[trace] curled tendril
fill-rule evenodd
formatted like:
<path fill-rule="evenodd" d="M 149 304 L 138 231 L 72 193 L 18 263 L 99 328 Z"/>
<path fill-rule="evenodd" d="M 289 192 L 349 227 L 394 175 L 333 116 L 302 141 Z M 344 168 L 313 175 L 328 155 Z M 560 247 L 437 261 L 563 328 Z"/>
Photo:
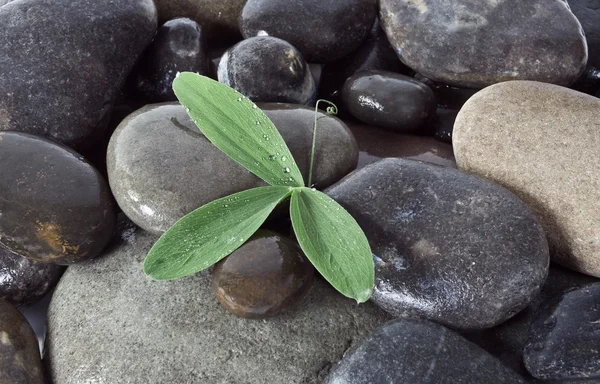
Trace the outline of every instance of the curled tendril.
<path fill-rule="evenodd" d="M 308 186 L 312 188 L 312 177 L 314 161 L 315 152 L 316 144 L 316 138 L 318 107 L 321 102 L 331 105 L 326 108 L 326 113 L 329 115 L 337 115 L 338 111 L 337 106 L 333 103 L 327 100 L 323 99 L 318 99 L 315 106 L 314 120 L 313 133 L 312 146 L 310 156 L 310 162 L 308 182 Z"/>

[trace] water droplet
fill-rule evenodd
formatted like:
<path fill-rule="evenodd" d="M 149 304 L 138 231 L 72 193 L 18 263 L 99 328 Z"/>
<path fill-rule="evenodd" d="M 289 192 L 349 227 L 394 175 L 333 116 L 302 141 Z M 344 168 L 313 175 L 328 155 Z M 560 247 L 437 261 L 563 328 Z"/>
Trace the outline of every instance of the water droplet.
<path fill-rule="evenodd" d="M 287 157 L 286 156 L 282 156 L 281 159 L 281 161 L 287 161 Z"/>
<path fill-rule="evenodd" d="M 240 97 L 236 99 L 238 100 L 236 101 L 241 102 L 242 100 L 242 98 Z"/>
<path fill-rule="evenodd" d="M 255 105 L 253 105 L 252 108 L 255 109 L 258 107 Z"/>
<path fill-rule="evenodd" d="M 314 188 L 311 188 L 312 191 L 316 191 L 316 188 L 312 187 Z"/>
<path fill-rule="evenodd" d="M 277 158 L 273 155 L 270 155 L 268 158 L 269 160 L 273 161 Z"/>
<path fill-rule="evenodd" d="M 261 164 L 259 162 L 255 162 L 255 165 L 258 166 Z"/>
<path fill-rule="evenodd" d="M 276 156 L 280 156 L 280 153 L 278 152 L 276 152 Z"/>
<path fill-rule="evenodd" d="M 259 125 L 262 124 L 258 121 L 257 120 L 255 124 L 257 125 Z"/>
<path fill-rule="evenodd" d="M 263 134 L 263 138 L 267 141 L 269 140 L 269 136 L 265 134 L 264 136 Z"/>
<path fill-rule="evenodd" d="M 284 167 L 284 172 L 287 173 L 291 172 L 290 171 L 290 168 L 286 167 L 285 169 Z"/>
<path fill-rule="evenodd" d="M 228 205 L 227 204 L 223 204 L 223 208 L 228 208 Z"/>

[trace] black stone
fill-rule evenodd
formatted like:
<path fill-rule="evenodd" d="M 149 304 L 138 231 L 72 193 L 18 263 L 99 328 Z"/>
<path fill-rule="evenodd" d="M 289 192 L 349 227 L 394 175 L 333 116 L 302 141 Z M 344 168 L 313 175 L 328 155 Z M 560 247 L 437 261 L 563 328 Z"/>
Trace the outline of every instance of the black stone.
<path fill-rule="evenodd" d="M 442 108 L 438 108 L 435 116 L 432 122 L 434 129 L 434 137 L 437 139 L 447 143 L 452 143 L 452 137 L 454 125 L 456 118 L 458 114 L 459 110 L 447 109 Z"/>
<path fill-rule="evenodd" d="M 16 253 L 37 261 L 52 262 L 59 264 L 68 264 L 97 256 L 111 238 L 115 224 L 114 204 L 108 185 L 97 170 L 78 154 L 68 148 L 43 138 L 19 132 L 0 132 L 0 225 L 0 245 Z"/>
<path fill-rule="evenodd" d="M 58 282 L 65 268 L 55 264 L 37 262 L 22 256 L 17 255 L 4 249 L 0 248 L 0 298 L 18 306 L 23 306 L 32 304 L 42 299 Z"/>
<path fill-rule="evenodd" d="M 600 1 L 596 0 L 567 0 L 571 10 L 580 22 L 584 32 L 588 47 L 588 65 L 593 67 L 600 68 Z"/>
<path fill-rule="evenodd" d="M 330 188 L 327 193 L 349 211 L 363 229 L 370 243 L 376 262 L 374 295 L 371 300 L 395 316 L 415 315 L 431 319 L 454 328 L 475 329 L 491 327 L 505 321 L 527 306 L 529 302 L 539 291 L 547 275 L 549 259 L 546 237 L 537 219 L 525 204 L 509 191 L 500 186 L 450 168 L 401 159 L 385 159 L 358 170 Z"/>
<path fill-rule="evenodd" d="M 415 133 L 434 116 L 436 109 L 436 101 L 433 91 L 424 84 L 410 77 L 385 71 L 364 71 L 355 74 L 346 81 L 343 89 L 342 96 L 345 106 L 354 117 L 367 124 L 392 130 L 403 133 Z"/>
<path fill-rule="evenodd" d="M 566 292 L 545 302 L 535 314 L 528 333 L 528 342 L 524 349 L 524 362 L 529 372 L 535 377 L 542 379 L 564 380 L 593 378 L 600 379 L 600 282 Z"/>
<path fill-rule="evenodd" d="M 457 110 L 461 109 L 468 99 L 480 90 L 479 89 L 463 88 L 451 86 L 450 85 L 434 81 L 420 74 L 415 74 L 414 79 L 427 85 L 435 94 L 437 104 L 440 108 Z"/>
<path fill-rule="evenodd" d="M 111 0 L 19 0 L 3 6 L 0 10 L 0 130 L 15 130 L 49 137 L 73 147 L 80 148 L 91 145 L 106 127 L 117 94 L 138 57 L 151 40 L 156 30 L 156 10 L 151 0 L 134 0 L 117 3 Z"/>
<path fill-rule="evenodd" d="M 219 81 L 235 89 L 254 101 L 271 102 L 283 102 L 299 104 L 310 104 L 314 102 L 316 94 L 316 84 L 307 64 L 300 52 L 286 41 L 274 37 L 262 36 L 247 39 L 230 48 L 221 58 L 218 69 L 218 77 Z"/>
<path fill-rule="evenodd" d="M 7 384 L 45 384 L 44 380 L 38 342 L 33 331 L 25 319 L 17 309 L 5 300 L 0 299 L 0 383 Z"/>
<path fill-rule="evenodd" d="M 206 46 L 205 35 L 200 27 L 196 22 L 186 18 L 178 18 L 167 22 L 159 28 L 153 41 L 141 57 L 137 66 L 133 71 L 134 75 L 133 84 L 137 96 L 147 103 L 178 101 L 172 89 L 172 83 L 178 72 L 193 72 L 206 76 L 210 75 L 211 68 Z"/>
<path fill-rule="evenodd" d="M 366 337 L 355 349 L 348 353 L 329 375 L 326 384 L 372 384 L 376 383 L 417 384 L 465 384 L 484 383 L 489 384 L 526 383 L 520 376 L 506 367 L 497 359 L 456 333 L 440 325 L 423 320 L 407 319 L 387 323 Z"/>
<path fill-rule="evenodd" d="M 499 82 L 511 80 L 532 80 L 570 86 L 579 76 L 586 66 L 587 52 L 586 43 L 579 23 L 563 0 L 508 0 L 492 1 L 452 0 L 380 0 L 380 11 L 382 24 L 391 43 L 397 51 L 400 58 L 405 64 L 427 77 L 451 85 L 473 88 L 480 88 Z"/>
<path fill-rule="evenodd" d="M 358 48 L 367 36 L 376 19 L 377 9 L 377 0 L 307 0 L 299 1 L 277 0 L 248 0 L 240 16 L 239 21 L 240 29 L 245 39 L 263 33 L 286 40 L 296 47 L 309 62 L 327 62 L 337 60 Z"/>

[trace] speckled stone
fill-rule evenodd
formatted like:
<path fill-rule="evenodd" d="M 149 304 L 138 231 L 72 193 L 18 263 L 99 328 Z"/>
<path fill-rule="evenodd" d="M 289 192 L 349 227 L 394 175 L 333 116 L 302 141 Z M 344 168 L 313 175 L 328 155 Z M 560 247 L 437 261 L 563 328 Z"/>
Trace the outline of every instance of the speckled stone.
<path fill-rule="evenodd" d="M 345 106 L 354 117 L 367 124 L 384 128 L 403 133 L 415 133 L 428 121 L 432 118 L 436 110 L 436 101 L 433 91 L 424 84 L 410 77 L 386 71 L 362 71 L 349 78 L 343 87 L 342 96 Z"/>
<path fill-rule="evenodd" d="M 524 361 L 527 368 L 533 376 L 543 379 L 563 380 L 596 378 L 600 380 L 600 351 L 598 347 L 600 343 L 600 283 L 596 283 L 574 290 L 569 291 L 546 302 L 538 309 L 529 329 L 528 342 L 524 350 Z"/>
<path fill-rule="evenodd" d="M 56 284 L 59 280 L 65 268 L 54 264 L 37 262 L 22 256 L 17 255 L 0 247 L 0 298 L 18 306 L 29 305 L 38 301 L 50 291 Z"/>
<path fill-rule="evenodd" d="M 135 92 L 141 100 L 147 103 L 153 103 L 171 101 L 178 101 L 172 89 L 172 83 L 178 72 L 190 71 L 209 77 L 211 69 L 207 51 L 205 34 L 200 26 L 195 22 L 186 18 L 178 18 L 167 22 L 159 28 L 152 43 L 143 54 L 133 72 L 133 85 Z"/>
<path fill-rule="evenodd" d="M 283 40 L 274 37 L 260 36 L 246 39 L 226 51 L 219 62 L 218 71 L 218 77 L 219 81 L 235 89 L 255 102 L 283 102 L 301 104 L 309 104 L 315 102 L 316 92 L 316 84 L 307 64 L 303 57 L 294 46 Z"/>
<path fill-rule="evenodd" d="M 311 285 L 314 274 L 314 269 L 312 265 L 304 256 L 298 244 L 273 232 L 267 231 L 258 231 L 252 238 L 226 258 L 216 264 L 213 270 L 213 290 L 220 303 L 228 310 L 238 316 L 247 318 L 262 319 L 275 316 L 295 304 L 305 296 Z"/>
<path fill-rule="evenodd" d="M 589 56 L 588 65 L 600 69 L 600 2 L 597 0 L 567 0 L 571 10 L 580 22 L 584 31 L 588 47 Z"/>
<path fill-rule="evenodd" d="M 453 143 L 456 158 L 460 169 L 485 177 L 507 187 L 515 193 L 537 213 L 548 236 L 553 260 L 578 271 L 600 277 L 600 205 L 598 199 L 600 188 L 600 99 L 555 85 L 532 82 L 516 81 L 494 85 L 481 91 L 468 101 L 458 115 L 454 129 Z"/>
<path fill-rule="evenodd" d="M 363 229 L 370 243 L 375 259 L 375 285 L 372 301 L 396 317 L 420 316 L 457 329 L 479 329 L 493 326 L 505 321 L 527 306 L 529 302 L 539 291 L 547 275 L 549 261 L 548 248 L 543 230 L 532 212 L 514 195 L 500 186 L 450 168 L 409 160 L 389 158 L 369 165 L 353 173 L 327 190 L 328 194 L 348 210 Z"/>
<path fill-rule="evenodd" d="M 208 44 L 212 47 L 218 47 L 230 45 L 242 39 L 237 23 L 238 18 L 247 0 L 154 0 L 158 11 L 159 23 L 161 24 L 172 19 L 182 17 L 192 19 L 202 26 L 203 30 L 207 35 Z"/>
<path fill-rule="evenodd" d="M 409 384 L 472 384 L 476 383 L 497 384 L 525 384 L 523 378 L 505 366 L 497 359 L 451 330 L 429 321 L 412 319 L 387 323 L 368 336 L 338 364 L 326 380 L 326 384 L 363 384 L 386 383 Z"/>
<path fill-rule="evenodd" d="M 265 184 L 265 183 L 225 155 L 203 136 L 182 107 L 177 104 L 158 104 L 145 107 L 135 112 L 123 121 L 112 136 L 107 155 L 109 180 L 112 191 L 120 207 L 136 224 L 153 233 L 162 233 L 172 226 L 177 220 L 193 210 L 220 197 Z M 314 180 L 318 186 L 327 186 L 340 179 L 356 167 L 358 150 L 355 140 L 344 123 L 337 118 L 320 114 L 315 161 Z M 309 165 L 309 156 L 312 140 L 314 109 L 305 106 L 284 104 L 259 104 L 284 137 L 306 181 Z"/>
<path fill-rule="evenodd" d="M 421 161 L 453 168 L 457 168 L 453 152 L 452 146 L 429 137 L 412 135 L 400 134 L 379 129 L 375 127 L 354 123 L 347 122 L 348 126 L 357 141 L 359 149 L 358 169 L 387 157 L 395 157 Z"/>
<path fill-rule="evenodd" d="M 475 2 L 468 0 L 380 0 L 380 13 L 383 26 L 389 39 L 403 62 L 416 71 L 431 79 L 452 85 L 475 88 L 481 88 L 491 84 L 509 80 L 533 80 L 566 85 L 573 83 L 584 70 L 587 60 L 586 42 L 580 24 L 570 11 L 564 0 L 499 0 Z"/>
<path fill-rule="evenodd" d="M 13 130 L 46 136 L 73 147 L 82 148 L 94 144 L 96 138 L 105 129 L 118 92 L 138 57 L 150 42 L 156 30 L 156 8 L 151 0 L 134 0 L 123 2 L 118 6 L 114 0 L 21 0 L 12 2 L 0 8 L 0 115 L 0 130 Z"/>
<path fill-rule="evenodd" d="M 159 282 L 150 281 L 143 273 L 142 264 L 146 254 L 157 238 L 143 231 L 127 235 L 128 240 L 102 257 L 83 264 L 70 267 L 57 287 L 50 306 L 48 318 L 47 358 L 50 376 L 54 383 L 74 383 L 103 382 L 112 384 L 217 383 L 248 383 L 315 384 L 321 382 L 331 366 L 359 339 L 390 318 L 370 303 L 359 305 L 339 294 L 324 281 L 316 279 L 306 299 L 293 308 L 277 317 L 259 321 L 251 321 L 233 316 L 220 305 L 212 292 L 210 275 L 205 273 L 179 280 Z"/>
<path fill-rule="evenodd" d="M 273 0 L 248 0 L 241 13 L 239 21 L 240 30 L 245 38 L 253 37 L 260 33 L 265 33 L 285 40 L 295 46 L 309 62 L 325 62 L 337 60 L 358 48 L 367 36 L 376 19 L 377 9 L 377 0 L 305 0 L 301 1 Z"/>
<path fill-rule="evenodd" d="M 13 132 L 0 132 L 0 228 L 0 245 L 14 252 L 34 260 L 62 264 L 68 264 L 97 256 L 111 238 L 115 223 L 114 206 L 108 185 L 100 174 L 78 154 L 68 148 L 46 139 L 23 133 Z"/>
<path fill-rule="evenodd" d="M 43 384 L 45 383 L 37 340 L 33 331 L 26 320 L 16 308 L 4 300 L 0 298 L 0 383 L 7 384 Z"/>

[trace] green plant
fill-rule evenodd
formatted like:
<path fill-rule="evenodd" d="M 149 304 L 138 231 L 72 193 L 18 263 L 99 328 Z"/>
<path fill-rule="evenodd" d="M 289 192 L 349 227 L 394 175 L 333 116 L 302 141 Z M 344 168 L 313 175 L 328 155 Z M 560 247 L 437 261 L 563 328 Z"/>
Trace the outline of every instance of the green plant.
<path fill-rule="evenodd" d="M 372 293 L 374 281 L 374 266 L 371 251 L 365 235 L 351 215 L 332 199 L 321 192 L 305 186 L 303 178 L 286 144 L 272 122 L 255 104 L 230 87 L 203 76 L 191 73 L 180 73 L 174 81 L 173 88 L 179 100 L 198 127 L 211 142 L 228 156 L 270 185 L 240 192 L 214 201 L 201 207 L 182 218 L 157 241 L 149 252 L 144 264 L 144 272 L 155 280 L 168 280 L 187 276 L 208 268 L 240 247 L 264 222 L 278 204 L 291 197 L 290 212 L 293 228 L 303 252 L 327 281 L 342 294 L 360 303 L 368 300 Z M 310 175 L 314 158 L 317 104 L 315 114 Z"/>

